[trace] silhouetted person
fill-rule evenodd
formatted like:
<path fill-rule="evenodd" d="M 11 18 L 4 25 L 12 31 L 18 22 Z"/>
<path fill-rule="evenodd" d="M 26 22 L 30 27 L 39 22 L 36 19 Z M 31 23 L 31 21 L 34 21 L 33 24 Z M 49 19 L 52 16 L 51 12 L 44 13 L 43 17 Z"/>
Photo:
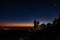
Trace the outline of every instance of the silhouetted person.
<path fill-rule="evenodd" d="M 51 23 L 47 23 L 47 30 L 52 30 L 52 24 Z"/>
<path fill-rule="evenodd" d="M 37 25 L 36 26 L 37 23 L 35 19 L 34 22 L 34 29 L 35 29 Z"/>
<path fill-rule="evenodd" d="M 37 21 L 37 29 L 39 26 L 39 21 Z"/>
<path fill-rule="evenodd" d="M 60 31 L 60 14 L 59 17 L 57 20 L 57 26 L 56 26 L 58 31 L 59 29 Z"/>
<path fill-rule="evenodd" d="M 45 23 L 41 24 L 42 30 L 45 30 L 46 28 L 45 24 L 43 24 Z"/>
<path fill-rule="evenodd" d="M 56 30 L 57 23 L 57 19 L 55 17 L 55 20 L 53 22 L 53 30 Z"/>
<path fill-rule="evenodd" d="M 60 30 L 60 14 L 59 17 L 56 19 L 55 17 L 55 21 L 54 19 L 53 23 L 54 30 Z"/>

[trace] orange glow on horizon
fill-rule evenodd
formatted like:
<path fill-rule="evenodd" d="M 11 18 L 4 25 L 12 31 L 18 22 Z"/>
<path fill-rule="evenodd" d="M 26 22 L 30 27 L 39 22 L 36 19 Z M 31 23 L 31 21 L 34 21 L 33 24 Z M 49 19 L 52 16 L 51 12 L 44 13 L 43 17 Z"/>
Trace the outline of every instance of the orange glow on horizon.
<path fill-rule="evenodd" d="M 10 25 L 10 27 L 15 26 L 22 27 L 20 26 L 25 27 L 31 26 L 32 28 L 33 26 L 33 24 L 29 24 L 25 23 L 27 24 L 15 23 L 2 23 L 4 24 L 0 24 L 0 26 L 5 26 L 9 27 Z"/>

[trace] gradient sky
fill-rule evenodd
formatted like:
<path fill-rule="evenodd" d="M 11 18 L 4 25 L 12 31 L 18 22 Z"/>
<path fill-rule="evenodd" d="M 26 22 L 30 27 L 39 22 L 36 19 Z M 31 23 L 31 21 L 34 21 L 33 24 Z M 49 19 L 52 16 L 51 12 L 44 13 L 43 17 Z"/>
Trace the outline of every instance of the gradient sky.
<path fill-rule="evenodd" d="M 18 0 L 20 1 L 16 0 L 17 1 L 13 0 L 3 0 L 1 1 L 0 2 L 0 23 L 33 23 L 34 18 L 35 19 L 37 19 L 41 22 L 39 23 L 46 22 L 44 23 L 51 22 L 52 22 L 56 16 L 57 17 L 60 13 L 60 1 L 58 0 Z"/>

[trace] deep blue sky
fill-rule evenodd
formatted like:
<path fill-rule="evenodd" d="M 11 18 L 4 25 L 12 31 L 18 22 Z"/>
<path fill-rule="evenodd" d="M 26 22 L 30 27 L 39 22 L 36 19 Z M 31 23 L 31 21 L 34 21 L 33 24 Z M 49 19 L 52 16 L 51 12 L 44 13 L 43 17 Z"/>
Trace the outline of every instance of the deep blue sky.
<path fill-rule="evenodd" d="M 15 0 L 17 1 L 13 0 L 14 1 L 10 0 L 11 1 L 7 0 L 4 0 L 0 1 L 0 22 L 4 23 L 5 22 L 14 22 L 27 23 L 32 23 L 34 19 L 38 19 L 40 22 L 45 22 L 43 21 L 48 22 L 54 21 L 53 20 L 54 18 L 60 14 L 60 1 L 58 0 L 39 0 L 41 1 L 35 0 L 20 0 L 22 1 Z"/>

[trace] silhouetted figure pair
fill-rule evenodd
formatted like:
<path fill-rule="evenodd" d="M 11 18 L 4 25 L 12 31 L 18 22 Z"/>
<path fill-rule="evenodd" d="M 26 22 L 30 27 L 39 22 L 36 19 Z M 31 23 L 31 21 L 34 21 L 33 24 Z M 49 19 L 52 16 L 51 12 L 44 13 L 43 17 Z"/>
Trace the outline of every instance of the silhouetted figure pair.
<path fill-rule="evenodd" d="M 39 21 L 34 20 L 34 29 L 35 29 L 39 27 Z"/>

